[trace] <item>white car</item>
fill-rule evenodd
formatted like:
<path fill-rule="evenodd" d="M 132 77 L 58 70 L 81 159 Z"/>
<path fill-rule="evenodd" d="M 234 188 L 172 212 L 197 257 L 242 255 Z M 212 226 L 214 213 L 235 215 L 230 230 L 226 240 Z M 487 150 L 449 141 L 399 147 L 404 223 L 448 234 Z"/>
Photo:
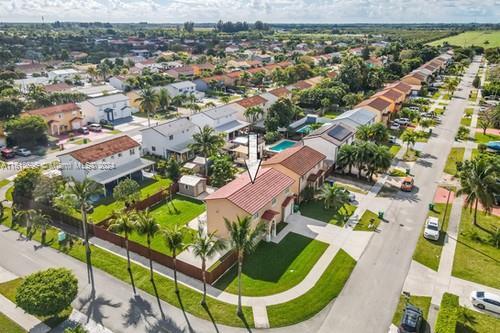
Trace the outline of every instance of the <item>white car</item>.
<path fill-rule="evenodd" d="M 423 233 L 424 238 L 437 241 L 439 239 L 440 235 L 439 224 L 439 219 L 436 217 L 431 217 L 433 216 L 429 217 L 428 216 L 427 222 L 426 220 L 424 231 L 424 235 Z"/>
<path fill-rule="evenodd" d="M 476 307 L 482 310 L 486 310 L 498 313 L 500 313 L 500 296 L 492 293 L 481 291 L 473 291 L 470 296 L 472 304 Z"/>
<path fill-rule="evenodd" d="M 390 126 L 390 129 L 393 130 L 399 130 L 400 128 L 400 124 L 396 122 L 392 122 Z"/>
<path fill-rule="evenodd" d="M 31 151 L 25 148 L 18 148 L 15 150 L 15 154 L 20 156 L 27 157 L 31 155 Z"/>
<path fill-rule="evenodd" d="M 405 126 L 409 124 L 411 123 L 409 122 L 411 122 L 409 118 L 398 118 L 400 119 L 396 119 L 393 121 L 403 126 Z"/>
<path fill-rule="evenodd" d="M 101 132 L 102 130 L 102 129 L 101 125 L 93 123 L 94 124 L 91 124 L 87 126 L 90 131 L 95 132 Z"/>

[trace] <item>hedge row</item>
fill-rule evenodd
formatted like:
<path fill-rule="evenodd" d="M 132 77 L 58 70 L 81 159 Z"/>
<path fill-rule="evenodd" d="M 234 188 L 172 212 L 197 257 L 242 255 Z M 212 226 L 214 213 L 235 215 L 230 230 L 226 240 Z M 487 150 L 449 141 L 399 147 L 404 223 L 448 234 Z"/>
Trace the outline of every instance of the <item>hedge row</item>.
<path fill-rule="evenodd" d="M 435 327 L 435 333 L 455 333 L 458 319 L 459 301 L 459 297 L 455 295 L 448 293 L 444 293 L 441 303 Z"/>

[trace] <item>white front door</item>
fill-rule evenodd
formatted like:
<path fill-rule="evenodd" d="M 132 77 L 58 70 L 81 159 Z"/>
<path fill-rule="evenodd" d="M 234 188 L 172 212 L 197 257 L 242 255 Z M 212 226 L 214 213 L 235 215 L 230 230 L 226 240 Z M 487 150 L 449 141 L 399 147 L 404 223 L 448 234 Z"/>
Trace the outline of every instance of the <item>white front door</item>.
<path fill-rule="evenodd" d="M 291 200 L 285 208 L 284 206 L 283 221 L 285 221 L 286 223 L 287 218 L 292 214 L 293 210 L 293 204 L 294 200 Z"/>

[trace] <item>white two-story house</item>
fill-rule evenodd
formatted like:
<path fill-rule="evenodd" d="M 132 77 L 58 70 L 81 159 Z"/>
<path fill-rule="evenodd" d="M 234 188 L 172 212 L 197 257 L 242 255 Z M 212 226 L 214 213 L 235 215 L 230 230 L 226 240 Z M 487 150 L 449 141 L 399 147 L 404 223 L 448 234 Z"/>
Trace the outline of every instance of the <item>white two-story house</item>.
<path fill-rule="evenodd" d="M 244 116 L 246 108 L 236 103 L 232 103 L 217 107 L 192 115 L 190 118 L 192 122 L 200 127 L 203 127 L 207 125 L 215 129 L 216 132 L 225 134 L 227 140 L 231 140 L 238 136 L 239 131 L 249 126 L 249 124 Z"/>
<path fill-rule="evenodd" d="M 125 178 L 130 178 L 140 181 L 143 179 L 143 169 L 152 166 L 154 162 L 141 158 L 141 151 L 140 144 L 128 136 L 121 136 L 66 153 L 58 155 L 61 167 L 63 177 L 81 182 L 86 178 L 88 178 L 102 185 L 105 189 L 108 196 L 112 191 L 113 187 L 121 180 Z"/>
<path fill-rule="evenodd" d="M 138 111 L 130 106 L 129 98 L 123 94 L 115 94 L 94 98 L 78 103 L 83 112 L 86 122 L 98 123 L 101 121 L 106 121 L 112 123 L 123 122 L 131 119 L 132 113 Z"/>
<path fill-rule="evenodd" d="M 204 97 L 204 93 L 200 92 L 196 90 L 196 84 L 190 81 L 181 81 L 183 82 L 178 82 L 167 85 L 164 87 L 168 92 L 171 97 L 175 97 L 181 95 L 189 95 L 193 94 L 198 100 Z"/>
<path fill-rule="evenodd" d="M 194 154 L 190 151 L 189 146 L 193 141 L 192 136 L 199 131 L 199 127 L 192 122 L 187 118 L 179 118 L 160 125 L 154 126 L 141 130 L 142 140 L 142 147 L 143 153 L 160 156 L 166 159 L 173 157 L 178 161 L 183 162 L 194 157 Z"/>

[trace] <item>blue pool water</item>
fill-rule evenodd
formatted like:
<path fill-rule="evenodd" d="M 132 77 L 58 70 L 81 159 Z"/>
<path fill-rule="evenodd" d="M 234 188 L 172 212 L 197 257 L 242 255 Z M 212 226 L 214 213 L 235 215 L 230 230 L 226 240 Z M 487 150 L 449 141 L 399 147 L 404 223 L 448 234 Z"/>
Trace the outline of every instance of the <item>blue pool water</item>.
<path fill-rule="evenodd" d="M 487 143 L 487 148 L 497 151 L 500 151 L 500 141 L 491 141 Z"/>
<path fill-rule="evenodd" d="M 306 125 L 300 128 L 301 129 L 296 130 L 297 133 L 306 134 L 310 133 L 311 131 L 312 130 L 310 125 Z"/>
<path fill-rule="evenodd" d="M 269 149 L 272 151 L 276 152 L 280 152 L 289 148 L 290 148 L 296 144 L 296 142 L 295 141 L 287 140 L 282 140 L 282 141 L 275 145 L 270 147 Z"/>

